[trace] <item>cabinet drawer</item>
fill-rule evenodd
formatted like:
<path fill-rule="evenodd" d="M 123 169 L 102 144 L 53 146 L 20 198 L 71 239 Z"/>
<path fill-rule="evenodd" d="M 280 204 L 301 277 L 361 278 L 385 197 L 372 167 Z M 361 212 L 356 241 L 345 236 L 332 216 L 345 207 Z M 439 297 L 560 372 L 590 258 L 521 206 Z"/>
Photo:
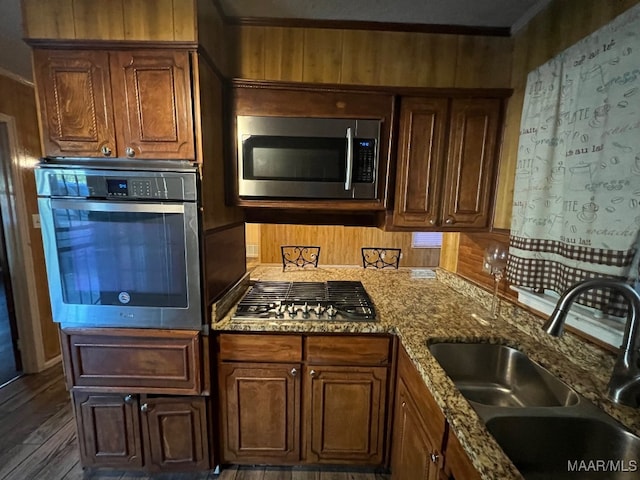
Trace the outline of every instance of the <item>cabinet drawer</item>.
<path fill-rule="evenodd" d="M 390 354 L 390 338 L 374 336 L 311 336 L 306 338 L 306 360 L 313 363 L 327 363 L 335 365 L 343 364 L 354 365 L 384 365 L 388 363 Z"/>
<path fill-rule="evenodd" d="M 62 330 L 62 341 L 65 358 L 67 382 L 73 387 L 86 388 L 96 391 L 125 391 L 131 393 L 158 393 L 201 394 L 199 331 L 135 329 L 94 329 L 72 330 Z"/>
<path fill-rule="evenodd" d="M 249 334 L 222 334 L 218 336 L 219 359 L 223 361 L 290 362 L 300 362 L 302 359 L 302 337 L 298 335 Z"/>

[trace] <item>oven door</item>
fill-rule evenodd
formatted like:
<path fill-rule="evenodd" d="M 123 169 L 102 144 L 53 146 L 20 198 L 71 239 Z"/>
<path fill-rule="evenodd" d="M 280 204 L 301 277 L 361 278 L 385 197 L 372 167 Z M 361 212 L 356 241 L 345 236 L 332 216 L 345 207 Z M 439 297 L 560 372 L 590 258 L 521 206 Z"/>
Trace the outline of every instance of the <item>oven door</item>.
<path fill-rule="evenodd" d="M 70 199 L 38 198 L 53 319 L 64 327 L 88 326 L 103 327 L 134 327 L 199 329 L 203 323 L 201 313 L 199 253 L 197 230 L 197 212 L 195 203 L 157 203 L 94 201 Z"/>

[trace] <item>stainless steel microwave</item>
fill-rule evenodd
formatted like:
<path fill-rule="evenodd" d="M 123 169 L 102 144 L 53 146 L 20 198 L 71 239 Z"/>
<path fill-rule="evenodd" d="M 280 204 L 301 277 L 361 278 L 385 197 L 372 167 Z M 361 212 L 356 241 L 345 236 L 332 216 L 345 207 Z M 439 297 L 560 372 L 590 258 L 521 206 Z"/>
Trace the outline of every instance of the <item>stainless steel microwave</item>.
<path fill-rule="evenodd" d="M 246 116 L 237 116 L 238 188 L 240 198 L 301 198 L 324 199 L 376 199 L 377 192 L 381 120 L 375 120 Z"/>

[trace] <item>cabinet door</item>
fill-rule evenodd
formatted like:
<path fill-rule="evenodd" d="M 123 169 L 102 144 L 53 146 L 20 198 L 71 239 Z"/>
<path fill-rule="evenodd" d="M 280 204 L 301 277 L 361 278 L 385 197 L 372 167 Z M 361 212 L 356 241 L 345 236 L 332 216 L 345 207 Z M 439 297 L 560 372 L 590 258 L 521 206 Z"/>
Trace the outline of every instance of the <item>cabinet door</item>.
<path fill-rule="evenodd" d="M 110 59 L 118 144 L 118 157 L 174 159 L 194 159 L 194 137 L 191 98 L 189 52 L 166 50 L 131 51 L 111 52 Z"/>
<path fill-rule="evenodd" d="M 437 480 L 440 475 L 441 456 L 427 433 L 418 408 L 409 394 L 407 387 L 403 380 L 399 378 L 396 395 L 397 399 L 394 418 L 394 428 L 392 442 L 392 456 L 391 460 L 392 480 Z"/>
<path fill-rule="evenodd" d="M 402 98 L 400 117 L 398 164 L 396 180 L 396 190 L 393 219 L 393 225 L 407 227 L 434 227 L 439 225 L 440 194 L 442 179 L 442 167 L 447 119 L 448 99 L 414 97 Z"/>
<path fill-rule="evenodd" d="M 384 434 L 387 375 L 387 367 L 330 367 L 309 365 L 305 369 L 305 415 L 307 442 L 306 456 L 308 461 L 314 463 L 340 463 L 378 465 L 382 463 Z"/>
<path fill-rule="evenodd" d="M 116 146 L 110 82 L 108 53 L 99 51 L 65 50 L 33 50 L 34 72 L 38 95 L 43 151 L 46 156 L 107 157 L 116 154 Z"/>
<path fill-rule="evenodd" d="M 453 430 L 449 430 L 447 441 L 445 465 L 445 470 L 447 473 L 449 478 L 460 480 L 480 480 L 481 476 L 480 475 L 473 465 L 469 457 L 463 449 Z"/>
<path fill-rule="evenodd" d="M 261 364 L 239 363 L 237 364 L 220 364 L 219 369 L 219 392 L 221 412 L 222 462 L 245 463 L 293 462 L 300 460 L 300 420 L 299 416 L 300 400 L 300 364 Z"/>
<path fill-rule="evenodd" d="M 495 167 L 498 148 L 498 139 L 502 100 L 498 99 L 456 99 L 452 101 L 448 157 L 446 170 L 443 214 L 445 226 L 479 228 L 488 227 L 490 222 L 492 199 L 494 187 Z"/>
<path fill-rule="evenodd" d="M 79 443 L 83 466 L 93 467 L 142 468 L 141 438 L 139 425 L 138 402 L 134 396 L 123 394 L 107 394 L 74 392 L 73 397 Z"/>
<path fill-rule="evenodd" d="M 209 468 L 209 446 L 207 430 L 206 397 L 174 397 L 172 398 L 150 398 L 142 400 L 140 407 L 142 422 L 147 468 L 157 471 L 188 471 L 205 470 Z"/>

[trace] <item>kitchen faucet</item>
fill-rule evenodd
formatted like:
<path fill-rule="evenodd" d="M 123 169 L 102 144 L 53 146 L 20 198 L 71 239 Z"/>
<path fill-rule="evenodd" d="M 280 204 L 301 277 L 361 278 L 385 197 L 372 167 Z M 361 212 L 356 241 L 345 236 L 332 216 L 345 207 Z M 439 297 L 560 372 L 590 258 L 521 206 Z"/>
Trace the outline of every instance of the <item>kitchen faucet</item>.
<path fill-rule="evenodd" d="M 608 288 L 618 292 L 630 303 L 622 345 L 611 376 L 608 387 L 608 395 L 616 403 L 640 408 L 640 314 L 640 294 L 629 285 L 619 280 L 597 278 L 583 281 L 575 284 L 562 294 L 553 312 L 543 327 L 546 332 L 553 336 L 558 337 L 562 335 L 565 321 L 571 305 L 580 293 L 595 288 Z"/>

